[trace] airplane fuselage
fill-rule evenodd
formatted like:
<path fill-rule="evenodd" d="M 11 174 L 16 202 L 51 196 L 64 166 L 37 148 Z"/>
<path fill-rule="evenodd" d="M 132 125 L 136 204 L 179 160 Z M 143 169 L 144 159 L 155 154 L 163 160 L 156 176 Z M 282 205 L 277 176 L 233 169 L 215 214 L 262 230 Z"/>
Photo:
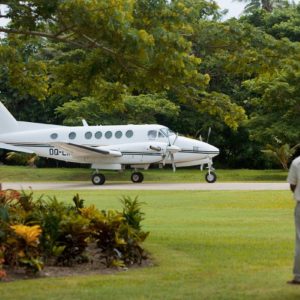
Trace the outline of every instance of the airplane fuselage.
<path fill-rule="evenodd" d="M 148 165 L 154 163 L 158 163 L 162 161 L 166 151 L 165 147 L 170 143 L 175 145 L 181 149 L 173 155 L 177 167 L 186 166 L 199 165 L 209 158 L 216 156 L 219 152 L 218 148 L 203 142 L 170 133 L 166 127 L 155 124 L 150 125 L 125 125 L 103 126 L 79 126 L 75 127 L 61 126 L 53 126 L 49 125 L 45 128 L 40 129 L 27 127 L 27 129 L 0 135 L 0 142 L 8 144 L 17 147 L 24 148 L 37 154 L 38 156 L 51 158 L 66 161 L 92 164 L 100 169 L 121 169 L 125 165 Z M 74 155 L 68 151 L 55 146 L 55 143 L 71 143 L 88 147 L 106 149 L 121 152 L 121 156 L 117 157 L 98 155 L 93 156 L 89 155 Z M 172 162 L 168 156 L 165 160 L 166 165 Z M 153 146 L 155 150 L 151 149 Z"/>
<path fill-rule="evenodd" d="M 123 170 L 127 165 L 134 169 L 146 169 L 152 164 L 171 164 L 175 172 L 177 167 L 182 167 L 208 164 L 208 170 L 206 180 L 213 183 L 216 179 L 216 175 L 212 172 L 212 158 L 219 154 L 219 149 L 207 143 L 177 135 L 164 126 L 156 124 L 146 125 L 124 125 L 90 126 L 83 120 L 83 126 L 73 127 L 17 121 L 0 101 L 0 148 L 28 153 L 35 153 L 39 156 L 72 162 L 91 164 L 92 168 L 97 170 L 92 179 L 93 184 L 102 185 L 105 181 L 105 175 L 97 173 L 99 169 L 108 170 Z M 143 182 L 143 175 L 139 172 L 134 172 L 131 177 L 132 182 Z"/>

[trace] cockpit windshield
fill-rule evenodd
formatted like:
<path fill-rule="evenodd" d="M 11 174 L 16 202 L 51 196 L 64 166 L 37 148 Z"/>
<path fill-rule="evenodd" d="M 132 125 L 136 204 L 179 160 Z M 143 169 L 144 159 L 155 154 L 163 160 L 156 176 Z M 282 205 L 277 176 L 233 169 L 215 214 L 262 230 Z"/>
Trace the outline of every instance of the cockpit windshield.
<path fill-rule="evenodd" d="M 160 134 L 161 132 L 165 137 L 169 137 L 173 135 L 175 135 L 175 133 L 168 128 L 161 128 L 160 130 Z"/>
<path fill-rule="evenodd" d="M 165 127 L 158 130 L 149 130 L 147 134 L 149 140 L 156 140 L 158 138 L 168 138 L 174 135 L 175 135 L 175 133 L 169 129 Z"/>

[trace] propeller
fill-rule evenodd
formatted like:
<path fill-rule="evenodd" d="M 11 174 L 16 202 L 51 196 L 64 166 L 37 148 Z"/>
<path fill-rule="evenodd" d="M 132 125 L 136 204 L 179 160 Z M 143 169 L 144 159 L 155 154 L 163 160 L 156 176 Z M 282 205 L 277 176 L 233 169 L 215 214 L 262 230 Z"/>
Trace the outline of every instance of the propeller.
<path fill-rule="evenodd" d="M 163 165 L 165 165 L 166 159 L 171 158 L 171 160 L 173 171 L 174 173 L 176 170 L 176 166 L 174 157 L 174 153 L 175 153 L 181 150 L 179 147 L 174 145 L 178 137 L 178 133 L 177 133 L 175 138 L 173 142 L 173 144 L 171 144 L 170 137 L 168 134 L 168 139 L 169 143 L 166 149 L 165 155 L 163 161 Z"/>
<path fill-rule="evenodd" d="M 165 165 L 166 161 L 169 157 L 171 160 L 173 171 L 174 173 L 176 170 L 176 166 L 174 157 L 174 153 L 178 152 L 182 149 L 175 145 L 175 143 L 178 137 L 178 132 L 172 144 L 170 138 L 169 134 L 168 137 L 168 144 L 165 149 L 165 151 L 162 158 L 163 158 L 162 163 L 164 167 Z M 150 145 L 149 149 L 159 152 L 163 149 L 159 146 Z"/>

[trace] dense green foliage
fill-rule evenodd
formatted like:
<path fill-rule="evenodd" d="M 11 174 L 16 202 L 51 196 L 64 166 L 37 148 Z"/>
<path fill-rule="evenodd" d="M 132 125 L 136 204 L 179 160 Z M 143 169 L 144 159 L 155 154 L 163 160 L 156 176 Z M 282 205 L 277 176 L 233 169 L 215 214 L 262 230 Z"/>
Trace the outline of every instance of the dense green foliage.
<path fill-rule="evenodd" d="M 94 255 L 98 256 L 107 267 L 131 265 L 135 263 L 140 263 L 147 257 L 141 243 L 147 238 L 148 233 L 141 230 L 141 223 L 143 214 L 137 198 L 133 200 L 129 197 L 125 197 L 123 201 L 123 213 L 116 210 L 100 210 L 93 206 L 84 207 L 84 200 L 80 198 L 78 194 L 73 197 L 73 205 L 68 205 L 57 200 L 55 196 L 46 200 L 41 197 L 35 201 L 32 192 L 28 193 L 9 190 L 5 190 L 0 193 L 0 278 L 5 276 L 5 266 L 12 268 L 24 267 L 29 272 L 38 272 L 43 268 L 44 264 L 71 265 L 97 259 L 86 254 L 88 246 L 95 248 Z"/>
<path fill-rule="evenodd" d="M 205 138 L 209 127 L 213 128 L 210 142 L 222 149 L 219 159 L 225 166 L 259 168 L 272 166 L 261 151 L 268 144 L 274 147 L 286 145 L 292 148 L 300 141 L 299 65 L 300 41 L 299 27 L 300 17 L 300 6 L 283 1 L 249 1 L 245 14 L 239 19 L 221 20 L 222 14 L 214 2 L 190 0 L 156 1 L 141 0 L 93 1 L 77 0 L 63 1 L 32 0 L 24 2 L 8 0 L 1 2 L 7 5 L 6 15 L 11 21 L 7 27 L 0 27 L 0 31 L 7 34 L 0 42 L 0 98 L 19 119 L 52 123 L 79 124 L 82 117 L 92 124 L 105 124 L 157 122 L 187 135 Z"/>

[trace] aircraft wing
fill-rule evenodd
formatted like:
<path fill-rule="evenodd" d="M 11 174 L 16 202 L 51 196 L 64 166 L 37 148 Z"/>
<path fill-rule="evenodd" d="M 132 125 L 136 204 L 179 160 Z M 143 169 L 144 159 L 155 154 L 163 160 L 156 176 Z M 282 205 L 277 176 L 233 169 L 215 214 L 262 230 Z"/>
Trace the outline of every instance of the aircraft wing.
<path fill-rule="evenodd" d="M 0 141 L 0 149 L 4 149 L 12 151 L 15 151 L 27 153 L 31 154 L 34 153 L 34 152 L 28 149 L 22 147 L 10 145 L 11 144 L 1 143 Z"/>
<path fill-rule="evenodd" d="M 118 157 L 122 156 L 122 153 L 119 151 L 107 149 L 107 147 L 104 149 L 100 147 L 93 147 L 75 144 L 73 143 L 68 143 L 58 142 L 56 143 L 50 143 L 50 144 L 67 152 L 68 152 L 74 156 L 92 156 L 105 155 L 109 156 Z"/>

